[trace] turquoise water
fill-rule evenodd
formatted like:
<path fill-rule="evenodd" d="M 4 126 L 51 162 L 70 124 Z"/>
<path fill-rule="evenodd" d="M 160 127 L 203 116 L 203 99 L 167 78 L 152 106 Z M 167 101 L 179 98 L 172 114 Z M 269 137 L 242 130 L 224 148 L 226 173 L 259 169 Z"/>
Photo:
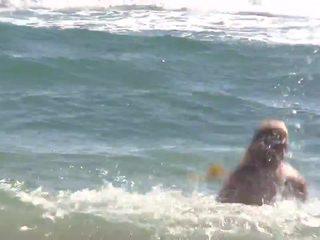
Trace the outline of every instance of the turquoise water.
<path fill-rule="evenodd" d="M 0 232 L 3 239 L 252 239 L 320 239 L 320 221 L 318 184 L 320 180 L 318 169 L 320 113 L 318 102 L 320 87 L 318 80 L 320 75 L 319 34 L 319 18 L 308 12 L 303 16 L 274 11 L 247 1 L 249 8 L 236 11 L 220 9 L 213 4 L 205 11 L 192 8 L 195 4 L 172 6 L 165 1 L 149 6 L 140 5 L 111 7 L 96 5 L 56 6 L 52 7 L 53 2 L 5 1 L 0 13 L 0 179 Z M 279 118 L 287 123 L 290 133 L 290 152 L 287 159 L 307 178 L 310 189 L 310 200 L 304 204 L 288 201 L 260 208 L 216 203 L 214 199 L 221 182 L 209 183 L 195 180 L 192 176 L 203 176 L 211 163 L 220 163 L 230 171 L 237 165 L 256 125 L 265 118 Z"/>

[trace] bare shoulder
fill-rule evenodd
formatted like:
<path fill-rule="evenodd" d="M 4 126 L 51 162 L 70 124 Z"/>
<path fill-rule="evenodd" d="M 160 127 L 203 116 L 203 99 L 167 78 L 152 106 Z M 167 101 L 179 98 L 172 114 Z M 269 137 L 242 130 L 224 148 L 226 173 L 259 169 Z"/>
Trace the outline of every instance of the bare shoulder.
<path fill-rule="evenodd" d="M 300 174 L 298 170 L 297 170 L 292 166 L 288 163 L 283 163 L 281 167 L 279 172 L 280 176 L 284 181 L 285 186 L 285 190 L 283 194 L 284 197 L 288 197 L 293 196 L 297 198 L 302 200 L 306 200 L 307 198 L 308 193 L 307 184 L 304 177 Z"/>
<path fill-rule="evenodd" d="M 291 179 L 297 179 L 304 180 L 304 177 L 300 174 L 298 170 L 293 167 L 293 166 L 286 162 L 283 162 L 279 168 L 278 173 L 278 174 L 281 178 L 285 180 L 286 179 L 290 178 Z"/>

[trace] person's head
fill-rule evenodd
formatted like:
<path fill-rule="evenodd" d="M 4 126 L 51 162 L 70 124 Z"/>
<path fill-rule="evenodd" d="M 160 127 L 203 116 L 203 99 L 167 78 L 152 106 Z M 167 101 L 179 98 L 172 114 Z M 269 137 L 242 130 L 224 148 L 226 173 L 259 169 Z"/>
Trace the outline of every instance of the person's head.
<path fill-rule="evenodd" d="M 268 120 L 261 123 L 259 127 L 256 130 L 243 160 L 242 159 L 242 164 L 252 164 L 268 168 L 276 168 L 284 159 L 284 155 L 288 148 L 288 131 L 286 126 L 283 121 L 275 120 Z"/>

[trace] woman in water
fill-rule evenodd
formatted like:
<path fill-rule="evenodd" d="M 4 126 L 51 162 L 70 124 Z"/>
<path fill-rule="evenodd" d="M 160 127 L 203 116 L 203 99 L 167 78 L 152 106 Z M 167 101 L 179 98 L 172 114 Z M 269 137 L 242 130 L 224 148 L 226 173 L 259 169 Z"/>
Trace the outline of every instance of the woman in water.
<path fill-rule="evenodd" d="M 251 205 L 255 205 L 270 204 L 275 201 L 277 195 L 284 199 L 293 197 L 304 201 L 307 197 L 307 185 L 303 177 L 292 166 L 285 162 L 284 157 L 288 147 L 288 131 L 283 121 L 269 120 L 262 123 L 256 131 L 250 144 L 239 166 L 226 180 L 218 196 L 217 200 L 226 203 L 241 203 Z"/>

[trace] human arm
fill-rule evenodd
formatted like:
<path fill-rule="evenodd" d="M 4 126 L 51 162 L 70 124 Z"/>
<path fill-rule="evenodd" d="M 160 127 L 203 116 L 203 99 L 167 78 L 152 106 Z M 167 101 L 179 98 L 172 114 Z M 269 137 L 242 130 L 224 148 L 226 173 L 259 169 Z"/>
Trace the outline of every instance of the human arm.
<path fill-rule="evenodd" d="M 283 179 L 284 185 L 284 190 L 282 194 L 284 198 L 287 198 L 294 197 L 303 201 L 307 200 L 308 194 L 308 188 L 307 183 L 304 177 L 294 168 L 289 164 L 288 163 L 284 163 L 281 167 L 278 173 L 281 178 Z"/>

